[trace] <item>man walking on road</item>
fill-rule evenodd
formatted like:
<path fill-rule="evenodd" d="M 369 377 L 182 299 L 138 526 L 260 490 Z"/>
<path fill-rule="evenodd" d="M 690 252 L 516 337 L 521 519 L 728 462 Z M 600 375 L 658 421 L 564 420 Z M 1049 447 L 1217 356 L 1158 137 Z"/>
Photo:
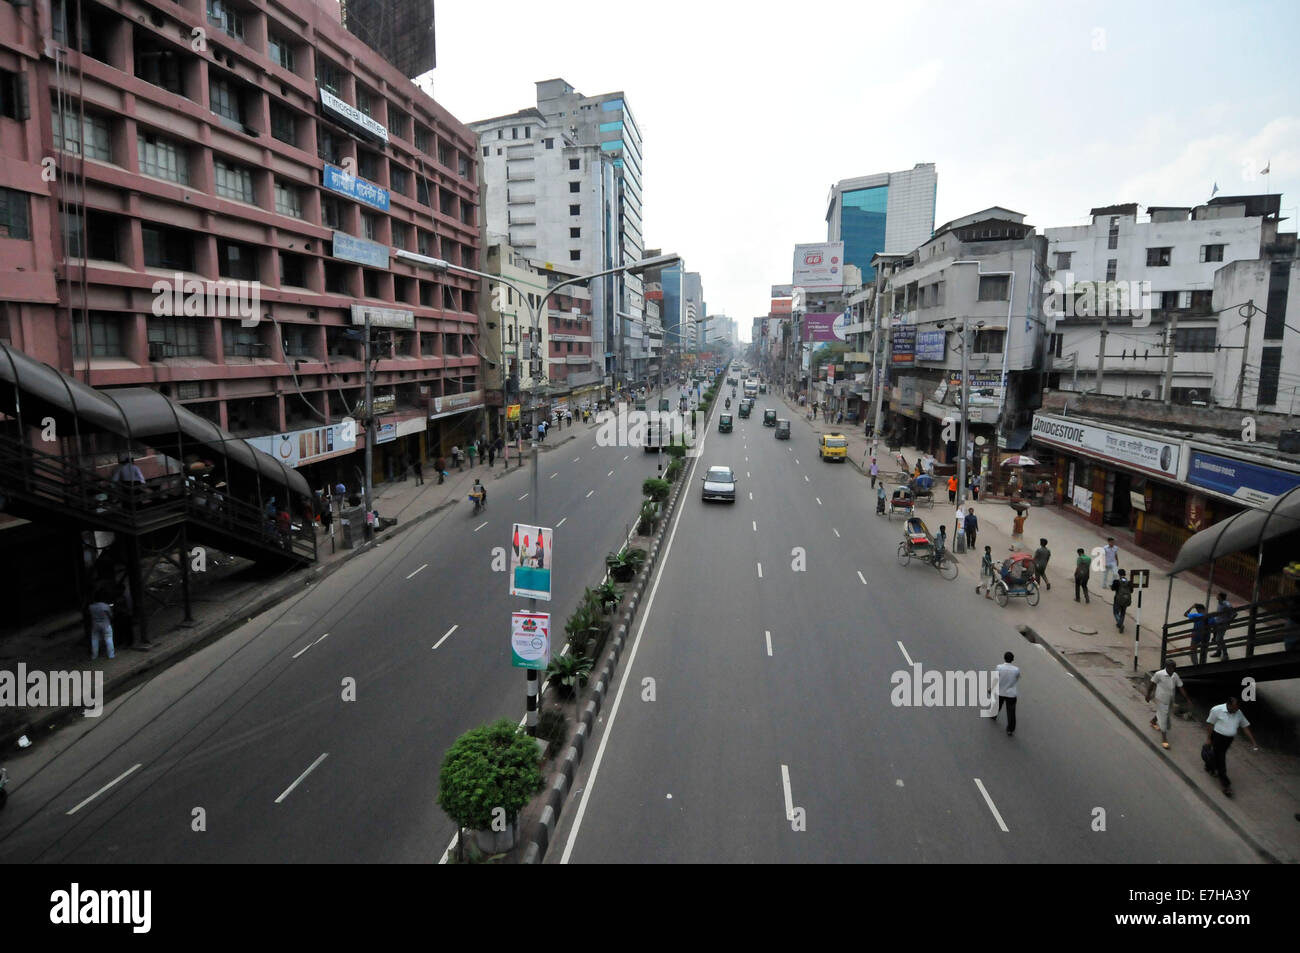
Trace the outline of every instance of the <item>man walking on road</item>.
<path fill-rule="evenodd" d="M 1207 719 L 1207 745 L 1211 748 L 1212 764 L 1207 763 L 1207 770 L 1211 775 L 1219 778 L 1224 795 L 1231 796 L 1231 783 L 1226 772 L 1226 753 L 1239 730 L 1244 730 L 1251 742 L 1254 750 L 1258 751 L 1259 745 L 1250 729 L 1250 723 L 1239 707 L 1239 700 L 1231 696 L 1226 703 L 1212 708 Z"/>
<path fill-rule="evenodd" d="M 947 484 L 949 499 L 950 503 L 955 503 L 958 486 L 957 477 L 954 475 L 949 477 Z"/>
<path fill-rule="evenodd" d="M 1151 721 L 1152 727 L 1158 729 L 1162 735 L 1162 746 L 1165 750 L 1170 748 L 1167 735 L 1169 730 L 1169 718 L 1175 690 L 1181 691 L 1186 702 L 1190 707 L 1191 701 L 1184 688 L 1182 680 L 1176 673 L 1176 663 L 1171 660 L 1166 662 L 1165 668 L 1155 673 L 1151 678 L 1146 697 L 1149 703 L 1155 696 L 1155 713 Z"/>
<path fill-rule="evenodd" d="M 1082 593 L 1084 604 L 1090 604 L 1088 585 L 1090 579 L 1092 560 L 1083 548 L 1077 548 L 1076 563 L 1074 575 L 1075 593 L 1075 602 L 1080 601 L 1080 593 Z"/>
<path fill-rule="evenodd" d="M 1040 546 L 1033 554 L 1036 575 L 1039 581 L 1043 583 L 1048 590 L 1052 589 L 1050 582 L 1046 577 L 1045 573 L 1052 554 L 1048 548 L 1048 541 L 1044 538 L 1040 538 Z"/>
<path fill-rule="evenodd" d="M 1126 570 L 1118 569 L 1118 576 L 1115 581 L 1111 583 L 1111 588 L 1114 593 L 1113 611 L 1118 631 L 1123 633 L 1126 611 L 1132 600 L 1132 585 L 1126 576 Z"/>
<path fill-rule="evenodd" d="M 973 507 L 968 507 L 964 524 L 968 550 L 973 552 L 976 544 L 977 534 L 979 523 Z"/>
<path fill-rule="evenodd" d="M 413 471 L 416 481 L 417 486 L 423 485 L 424 482 L 422 474 L 422 463 L 418 455 L 414 460 L 412 466 Z"/>
<path fill-rule="evenodd" d="M 869 470 L 871 481 L 871 485 L 873 489 L 875 488 L 879 472 L 878 462 L 876 458 L 872 456 Z"/>
<path fill-rule="evenodd" d="M 1103 548 L 1104 571 L 1103 578 L 1103 589 L 1111 588 L 1118 569 L 1118 559 L 1119 551 L 1112 536 L 1107 538 L 1107 546 Z"/>
<path fill-rule="evenodd" d="M 1221 591 L 1217 594 L 1218 598 L 1212 631 L 1215 651 L 1213 657 L 1228 659 L 1225 637 L 1226 631 L 1236 615 L 1236 611 L 1228 599 L 1226 592 Z"/>
<path fill-rule="evenodd" d="M 994 723 L 1005 705 L 1007 712 L 1007 736 L 1013 736 L 1016 728 L 1016 705 L 1018 697 L 1018 683 L 1020 676 L 1020 669 L 1013 664 L 1014 654 L 1008 650 L 1004 655 L 1004 662 L 996 667 L 998 678 L 998 713 L 993 718 Z"/>

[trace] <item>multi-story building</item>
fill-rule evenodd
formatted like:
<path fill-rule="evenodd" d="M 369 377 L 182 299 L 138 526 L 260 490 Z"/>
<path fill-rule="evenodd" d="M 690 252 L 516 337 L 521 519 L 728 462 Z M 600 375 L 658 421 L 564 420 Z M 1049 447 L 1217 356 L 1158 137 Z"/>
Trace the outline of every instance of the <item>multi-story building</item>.
<path fill-rule="evenodd" d="M 485 226 L 490 233 L 503 235 L 520 254 L 575 274 L 588 274 L 632 263 L 644 257 L 642 233 L 642 147 L 639 129 L 621 91 L 587 98 L 560 78 L 536 83 L 536 107 L 470 124 L 478 136 L 484 170 Z M 587 374 L 595 379 L 629 375 L 631 342 L 642 336 L 644 315 L 642 279 L 635 275 L 620 275 L 591 282 L 596 366 L 573 375 Z"/>
<path fill-rule="evenodd" d="M 1047 240 L 1023 221 L 1025 215 L 995 206 L 941 225 L 927 242 L 904 256 L 877 256 L 877 293 L 882 297 L 880 313 L 890 318 L 888 358 L 891 372 L 890 424 L 915 446 L 952 461 L 959 452 L 954 440 L 945 439 L 945 421 L 960 418 L 962 334 L 967 340 L 969 452 L 979 446 L 976 463 L 1000 449 L 1018 450 L 1027 442 L 1034 409 L 1040 406 L 1048 329 L 1044 321 L 1042 287 L 1046 274 Z"/>
<path fill-rule="evenodd" d="M 1093 208 L 1089 225 L 1046 229 L 1055 293 L 1047 305 L 1056 321 L 1052 346 L 1054 386 L 1067 390 L 1165 400 L 1172 403 L 1224 404 L 1237 399 L 1238 368 L 1227 346 L 1237 344 L 1243 320 L 1236 308 L 1251 299 L 1252 288 L 1240 285 L 1247 272 L 1259 271 L 1276 255 L 1295 257 L 1278 238 L 1280 195 L 1217 197 L 1197 207 L 1152 207 L 1140 222 L 1136 203 Z M 1258 262 L 1256 269 L 1239 269 L 1221 280 L 1217 272 L 1235 262 Z M 1264 307 L 1268 289 L 1254 296 L 1256 307 Z"/>
<path fill-rule="evenodd" d="M 0 7 L 0 216 L 0 339 L 95 386 L 145 385 L 159 390 L 202 417 L 304 469 L 313 486 L 337 477 L 355 483 L 356 454 L 370 434 L 345 444 L 329 426 L 364 411 L 364 324 L 371 322 L 378 476 L 479 432 L 472 411 L 483 403 L 478 371 L 476 280 L 420 271 L 389 256 L 391 247 L 416 250 L 472 267 L 478 259 L 476 140 L 473 133 L 339 23 L 339 6 L 324 0 L 134 0 L 127 4 L 54 2 Z"/>
<path fill-rule="evenodd" d="M 871 285 L 875 278 L 870 259 L 879 252 L 906 252 L 917 247 L 929 238 L 933 231 L 937 189 L 937 174 L 933 163 L 919 163 L 910 170 L 872 175 L 842 180 L 831 187 L 826 216 L 828 242 L 844 242 L 844 264 L 857 269 L 859 280 L 851 286 Z"/>

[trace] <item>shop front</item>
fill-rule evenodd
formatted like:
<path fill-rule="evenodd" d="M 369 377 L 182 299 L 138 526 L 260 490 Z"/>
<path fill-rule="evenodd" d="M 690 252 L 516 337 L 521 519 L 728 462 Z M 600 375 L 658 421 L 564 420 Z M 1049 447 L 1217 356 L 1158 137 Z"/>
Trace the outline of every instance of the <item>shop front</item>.
<path fill-rule="evenodd" d="M 430 458 L 447 457 L 453 446 L 463 446 L 470 441 L 485 435 L 480 413 L 485 406 L 484 393 L 480 389 L 459 394 L 429 398 L 426 447 Z"/>

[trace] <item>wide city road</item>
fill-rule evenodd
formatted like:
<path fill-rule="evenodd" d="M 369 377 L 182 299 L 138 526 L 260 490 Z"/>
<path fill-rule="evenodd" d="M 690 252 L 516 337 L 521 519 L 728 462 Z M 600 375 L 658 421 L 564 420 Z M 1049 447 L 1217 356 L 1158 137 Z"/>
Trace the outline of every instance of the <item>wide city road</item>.
<path fill-rule="evenodd" d="M 1006 610 L 974 594 L 979 561 L 963 554 L 958 579 L 947 582 L 928 566 L 896 561 L 902 522 L 876 516 L 868 482 L 849 465 L 819 462 L 812 430 L 775 397 L 759 395 L 754 414 L 729 434 L 709 432 L 615 687 L 548 852 L 547 862 L 998 862 L 1173 863 L 1250 862 L 1255 856 L 1199 799 L 1044 650 L 1027 642 L 1014 628 L 1069 595 L 1047 592 L 1036 610 L 1014 600 Z M 926 670 L 988 671 L 1009 649 L 1023 672 L 1015 737 L 972 707 L 897 707 L 891 703 L 892 674 L 918 663 Z M 730 464 L 739 476 L 735 506 L 699 500 L 699 478 L 708 464 Z M 765 406 L 792 418 L 793 440 L 780 442 L 760 421 Z M 929 520 L 933 529 L 952 512 L 940 502 Z"/>
<path fill-rule="evenodd" d="M 103 716 L 58 733 L 32 754 L 9 764 L 14 787 L 0 822 L 0 862 L 428 862 L 440 859 L 455 829 L 436 803 L 440 762 L 447 747 L 465 730 L 500 717 L 521 719 L 526 700 L 524 671 L 510 665 L 509 612 L 528 605 L 509 596 L 507 574 L 492 571 L 492 548 L 509 546 L 512 522 L 532 522 L 530 466 L 488 483 L 489 507 L 476 518 L 465 500 L 352 560 L 325 580 L 171 668 L 108 707 Z M 655 472 L 655 457 L 639 449 L 596 446 L 595 430 L 577 425 L 577 439 L 555 446 L 570 430 L 554 430 L 540 456 L 540 523 L 555 528 L 555 624 L 559 632 L 585 586 L 601 581 L 606 553 L 622 544 L 641 499 L 640 484 Z M 344 700 L 350 684 L 355 685 L 355 700 Z"/>

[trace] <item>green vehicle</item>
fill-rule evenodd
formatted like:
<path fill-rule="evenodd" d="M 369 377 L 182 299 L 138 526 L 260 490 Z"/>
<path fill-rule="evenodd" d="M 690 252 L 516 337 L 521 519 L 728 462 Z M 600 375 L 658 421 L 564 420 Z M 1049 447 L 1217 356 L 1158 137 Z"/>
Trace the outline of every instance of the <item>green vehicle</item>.
<path fill-rule="evenodd" d="M 668 398 L 660 398 L 659 403 L 659 411 L 664 412 L 670 411 L 670 402 Z"/>
<path fill-rule="evenodd" d="M 763 423 L 764 426 L 768 426 L 775 427 L 777 423 L 777 413 L 775 409 L 768 408 L 764 410 Z"/>
<path fill-rule="evenodd" d="M 742 401 L 739 406 L 739 416 L 742 418 L 747 418 L 750 416 L 751 408 L 751 404 L 747 401 Z"/>
<path fill-rule="evenodd" d="M 718 429 L 719 433 L 731 433 L 733 430 L 733 419 L 732 415 L 728 413 L 720 414 L 719 421 L 719 425 Z"/>
<path fill-rule="evenodd" d="M 636 411 L 647 411 L 647 406 L 646 401 L 642 400 L 637 400 L 634 406 Z"/>

